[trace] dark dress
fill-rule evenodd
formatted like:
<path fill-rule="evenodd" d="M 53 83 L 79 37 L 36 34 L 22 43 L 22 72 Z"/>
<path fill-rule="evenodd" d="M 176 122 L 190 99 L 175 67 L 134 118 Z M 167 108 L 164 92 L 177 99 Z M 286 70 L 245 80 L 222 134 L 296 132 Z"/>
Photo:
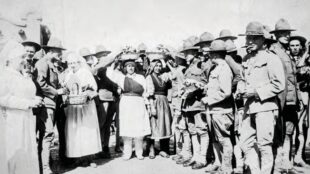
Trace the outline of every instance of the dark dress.
<path fill-rule="evenodd" d="M 154 93 L 155 103 L 156 113 L 157 111 L 156 117 L 151 117 L 150 120 L 152 133 L 151 138 L 154 139 L 161 139 L 170 138 L 172 135 L 171 127 L 172 119 L 171 113 L 168 100 L 167 98 L 167 94 L 169 87 L 169 83 L 167 82 L 163 82 L 163 80 L 159 77 L 152 73 L 151 78 L 152 79 L 154 86 Z"/>

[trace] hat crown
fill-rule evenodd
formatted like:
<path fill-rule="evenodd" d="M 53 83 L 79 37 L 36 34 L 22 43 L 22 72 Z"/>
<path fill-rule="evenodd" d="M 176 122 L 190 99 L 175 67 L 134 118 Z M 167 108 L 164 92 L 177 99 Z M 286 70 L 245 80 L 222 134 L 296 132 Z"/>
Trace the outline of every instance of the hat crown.
<path fill-rule="evenodd" d="M 215 40 L 211 43 L 210 50 L 211 51 L 225 51 L 226 50 L 226 46 L 224 41 L 220 40 Z"/>
<path fill-rule="evenodd" d="M 232 36 L 232 35 L 231 31 L 227 29 L 224 29 L 220 31 L 219 37 L 227 37 Z"/>
<path fill-rule="evenodd" d="M 91 55 L 91 53 L 89 49 L 85 47 L 86 48 L 81 48 L 79 52 L 81 56 L 84 56 L 82 57 L 87 56 Z"/>
<path fill-rule="evenodd" d="M 247 25 L 246 30 L 246 35 L 264 35 L 264 29 L 262 24 L 258 22 L 254 21 L 255 22 L 251 22 Z"/>
<path fill-rule="evenodd" d="M 269 26 L 265 25 L 263 27 L 264 37 L 267 39 L 273 39 L 272 37 L 272 33 L 271 35 L 270 33 L 271 30 Z"/>
<path fill-rule="evenodd" d="M 52 37 L 51 37 L 48 42 L 47 46 L 49 47 L 62 48 L 63 48 L 62 43 L 58 38 Z"/>
<path fill-rule="evenodd" d="M 187 40 L 192 43 L 192 46 L 199 42 L 199 38 L 196 36 L 190 36 Z"/>
<path fill-rule="evenodd" d="M 235 51 L 237 48 L 235 44 L 230 40 L 228 40 L 225 42 L 226 48 L 226 49 L 228 52 Z"/>
<path fill-rule="evenodd" d="M 97 45 L 95 51 L 97 52 L 95 53 L 107 51 L 106 47 L 102 45 Z"/>
<path fill-rule="evenodd" d="M 200 38 L 200 42 L 213 41 L 215 39 L 213 35 L 212 34 L 208 32 L 205 32 L 201 34 Z"/>
<path fill-rule="evenodd" d="M 291 26 L 290 25 L 286 19 L 280 18 L 282 19 L 279 19 L 275 25 L 275 30 L 291 30 Z"/>

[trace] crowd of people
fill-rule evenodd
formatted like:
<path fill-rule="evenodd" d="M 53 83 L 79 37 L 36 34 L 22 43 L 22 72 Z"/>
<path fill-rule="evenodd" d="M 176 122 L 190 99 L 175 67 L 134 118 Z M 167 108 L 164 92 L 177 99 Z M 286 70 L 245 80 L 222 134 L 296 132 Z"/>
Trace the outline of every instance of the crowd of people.
<path fill-rule="evenodd" d="M 0 65 L 0 109 L 0 145 L 1 157 L 0 173 L 17 174 L 21 173 L 44 174 L 53 173 L 50 167 L 50 150 L 53 145 L 59 144 L 59 154 L 61 162 L 84 166 L 96 167 L 95 158 L 111 158 L 110 145 L 111 124 L 116 126 L 116 143 L 114 151 L 123 154 L 122 158 L 126 161 L 134 157 L 142 161 L 146 157 L 153 159 L 157 157 L 170 158 L 180 165 L 190 167 L 194 170 L 201 169 L 208 173 L 221 173 L 225 174 L 250 172 L 256 174 L 262 174 L 287 172 L 295 166 L 307 167 L 304 151 L 309 123 L 309 110 L 310 70 L 309 45 L 305 37 L 291 34 L 293 30 L 286 19 L 281 19 L 276 22 L 274 30 L 256 21 L 248 23 L 244 33 L 239 35 L 241 39 L 245 39 L 245 46 L 237 48 L 234 42 L 238 37 L 232 35 L 231 30 L 223 29 L 217 37 L 208 32 L 201 33 L 200 37 L 192 36 L 184 40 L 181 49 L 177 50 L 160 44 L 155 50 L 148 50 L 145 44 L 140 44 L 137 48 L 127 47 L 114 57 L 110 56 L 111 51 L 99 44 L 92 54 L 88 48 L 81 48 L 79 53 L 66 50 L 59 39 L 51 37 L 45 46 L 30 40 L 19 42 L 1 36 Z M 174 151 L 169 147 L 174 144 Z"/>

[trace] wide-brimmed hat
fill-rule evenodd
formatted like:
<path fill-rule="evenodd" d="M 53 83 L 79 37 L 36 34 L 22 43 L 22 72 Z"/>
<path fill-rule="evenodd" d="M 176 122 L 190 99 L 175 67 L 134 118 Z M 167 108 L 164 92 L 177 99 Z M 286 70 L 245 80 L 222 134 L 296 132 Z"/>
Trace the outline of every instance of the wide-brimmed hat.
<path fill-rule="evenodd" d="M 308 40 L 304 37 L 299 35 L 293 35 L 291 36 L 290 37 L 290 41 L 295 40 L 299 40 L 301 44 L 301 45 L 305 46 L 305 45 L 307 41 Z"/>
<path fill-rule="evenodd" d="M 146 52 L 146 54 L 150 61 L 159 60 L 164 59 L 166 57 L 165 53 L 161 52 L 157 52 L 153 51 L 154 52 Z"/>
<path fill-rule="evenodd" d="M 105 54 L 103 55 L 107 55 L 111 53 L 111 51 L 107 50 L 105 46 L 101 45 L 97 45 L 95 48 L 95 52 L 94 56 L 99 57 L 101 56 L 99 55 Z"/>
<path fill-rule="evenodd" d="M 24 46 L 33 46 L 35 48 L 35 52 L 39 51 L 40 49 L 41 51 L 41 45 L 34 41 L 30 40 L 25 40 L 27 41 L 23 41 L 22 44 Z"/>
<path fill-rule="evenodd" d="M 224 41 L 220 40 L 215 40 L 211 43 L 210 50 L 207 51 L 209 52 L 226 52 L 226 45 Z"/>
<path fill-rule="evenodd" d="M 253 21 L 255 22 L 251 22 L 247 25 L 245 34 L 239 34 L 239 36 L 247 36 L 251 35 L 258 36 L 264 36 L 264 29 L 263 25 L 259 22 Z"/>
<path fill-rule="evenodd" d="M 228 40 L 225 42 L 226 47 L 226 51 L 229 53 L 236 51 L 237 51 L 237 47 L 236 46 L 233 42 L 234 41 Z"/>
<path fill-rule="evenodd" d="M 89 56 L 93 56 L 95 54 L 92 54 L 88 48 L 84 47 L 85 48 L 81 48 L 79 51 L 80 56 L 85 57 Z"/>
<path fill-rule="evenodd" d="M 67 49 L 63 48 L 62 43 L 58 38 L 52 37 L 51 37 L 48 42 L 47 45 L 43 45 L 42 48 L 49 49 L 56 49 L 65 50 Z"/>
<path fill-rule="evenodd" d="M 275 25 L 275 29 L 272 31 L 270 31 L 270 33 L 274 33 L 280 31 L 295 31 L 295 29 L 292 29 L 290 25 L 286 19 L 280 18 L 282 19 L 279 19 Z"/>
<path fill-rule="evenodd" d="M 271 30 L 269 26 L 265 25 L 263 25 L 263 27 L 264 31 L 263 29 L 265 39 L 265 43 L 268 43 L 266 44 L 271 43 L 269 44 L 275 43 L 278 41 L 274 39 L 272 34 L 270 32 Z"/>
<path fill-rule="evenodd" d="M 183 49 L 180 51 L 183 53 L 190 50 L 194 50 L 198 52 L 200 47 L 194 45 L 199 42 L 199 38 L 196 36 L 192 36 L 188 38 L 189 39 L 184 40 L 183 45 Z"/>
<path fill-rule="evenodd" d="M 237 39 L 237 37 L 232 35 L 231 31 L 227 29 L 224 29 L 220 31 L 218 39 L 217 37 L 216 40 L 229 39 L 233 40 Z"/>
<path fill-rule="evenodd" d="M 199 40 L 200 41 L 193 46 L 200 46 L 202 44 L 206 43 L 210 43 L 215 39 L 213 35 L 212 34 L 208 32 L 205 32 L 201 34 Z"/>

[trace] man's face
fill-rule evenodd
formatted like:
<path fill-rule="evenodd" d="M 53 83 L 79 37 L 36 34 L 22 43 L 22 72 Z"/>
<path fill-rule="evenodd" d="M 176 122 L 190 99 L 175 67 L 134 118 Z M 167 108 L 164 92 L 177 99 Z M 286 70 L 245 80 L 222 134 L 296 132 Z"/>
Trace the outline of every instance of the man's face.
<path fill-rule="evenodd" d="M 61 60 L 62 56 L 62 50 L 58 49 L 51 49 L 49 52 L 51 58 L 55 58 L 56 59 Z"/>
<path fill-rule="evenodd" d="M 276 37 L 279 42 L 283 44 L 288 44 L 289 42 L 291 32 L 289 31 L 277 31 L 275 34 Z"/>
<path fill-rule="evenodd" d="M 28 60 L 32 60 L 36 52 L 36 51 L 34 46 L 26 45 L 24 46 L 26 54 L 26 59 Z"/>
<path fill-rule="evenodd" d="M 299 40 L 292 40 L 289 42 L 289 46 L 290 52 L 292 56 L 296 56 L 300 54 L 302 48 L 301 44 Z"/>
<path fill-rule="evenodd" d="M 263 36 L 249 35 L 245 37 L 247 38 L 246 39 L 247 51 L 250 52 L 257 51 L 261 49 L 262 49 L 264 43 L 264 39 L 265 40 Z"/>
<path fill-rule="evenodd" d="M 190 65 L 195 56 L 196 52 L 193 50 L 189 50 L 185 52 L 186 61 L 188 65 Z"/>

